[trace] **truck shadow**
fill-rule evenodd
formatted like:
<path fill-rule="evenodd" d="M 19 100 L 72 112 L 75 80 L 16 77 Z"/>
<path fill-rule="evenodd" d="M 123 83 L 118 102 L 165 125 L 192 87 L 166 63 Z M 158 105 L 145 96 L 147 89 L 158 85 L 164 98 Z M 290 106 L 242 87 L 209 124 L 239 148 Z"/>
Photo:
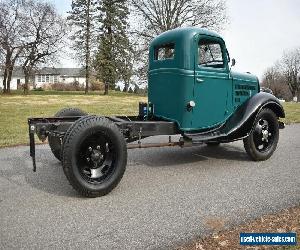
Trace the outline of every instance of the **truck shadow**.
<path fill-rule="evenodd" d="M 7 166 L 14 166 L 1 169 L 0 176 L 8 180 L 17 185 L 30 185 L 31 187 L 40 191 L 59 196 L 63 196 L 81 198 L 71 186 L 65 176 L 60 162 L 52 155 L 49 148 L 44 146 L 37 149 L 37 173 L 32 173 L 32 164 L 31 159 L 25 150 L 18 158 L 10 156 L 6 159 L 7 163 Z M 135 165 L 143 165 L 140 167 L 165 167 L 180 168 L 184 165 L 191 164 L 198 162 L 203 162 L 214 159 L 222 159 L 230 161 L 249 161 L 246 154 L 242 148 L 238 146 L 230 144 L 214 147 L 201 146 L 186 148 L 166 148 L 138 149 L 130 150 L 128 157 L 128 168 Z"/>
<path fill-rule="evenodd" d="M 81 198 L 73 188 L 72 188 L 64 174 L 61 164 L 52 154 L 49 148 L 44 146 L 38 147 L 37 154 L 37 172 L 34 173 L 32 170 L 32 162 L 29 156 L 27 151 L 22 152 L 22 154 L 18 155 L 18 158 L 11 156 L 7 158 L 7 163 L 12 166 L 11 168 L 1 169 L 0 172 L 0 176 L 6 179 L 15 185 L 21 187 L 25 185 L 24 190 L 26 190 L 26 185 L 43 192 L 60 196 L 75 197 Z"/>
<path fill-rule="evenodd" d="M 210 147 L 203 145 L 187 148 L 166 148 L 144 149 L 134 149 L 129 152 L 129 163 L 138 164 L 150 166 L 155 167 L 164 166 L 168 166 L 193 163 L 205 161 L 215 159 L 221 159 L 229 161 L 250 161 L 244 149 L 238 146 L 230 144 L 221 144 L 220 146 L 214 147 Z"/>

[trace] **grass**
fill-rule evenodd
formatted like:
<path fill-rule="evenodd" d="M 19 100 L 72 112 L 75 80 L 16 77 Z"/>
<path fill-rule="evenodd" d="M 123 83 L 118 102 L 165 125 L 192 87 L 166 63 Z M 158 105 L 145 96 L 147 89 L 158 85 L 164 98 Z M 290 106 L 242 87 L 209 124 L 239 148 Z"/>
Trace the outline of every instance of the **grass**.
<path fill-rule="evenodd" d="M 282 250 L 293 250 L 300 249 L 299 241 L 300 239 L 299 235 L 300 231 L 300 206 L 295 207 L 286 209 L 273 214 L 268 214 L 256 219 L 247 221 L 246 223 L 232 227 L 228 224 L 229 228 L 226 230 L 226 223 L 221 223 L 217 221 L 223 221 L 217 218 L 214 223 L 208 223 L 208 221 L 204 221 L 205 225 L 212 233 L 202 238 L 196 239 L 187 245 L 176 249 L 186 250 L 203 249 L 209 250 L 220 249 L 256 249 L 258 248 L 247 248 L 247 246 L 241 246 L 239 240 L 240 232 L 275 233 L 286 233 L 293 232 L 297 234 L 297 240 L 298 244 L 295 246 L 266 246 L 268 245 L 260 246 L 258 249 L 271 250 L 275 249 Z"/>
<path fill-rule="evenodd" d="M 89 95 L 87 96 L 92 95 L 92 96 L 97 95 L 97 96 L 102 95 L 104 91 L 92 91 L 87 93 L 86 95 L 84 91 L 68 91 L 46 90 L 42 90 L 44 91 L 38 90 L 31 90 L 33 91 L 29 91 L 28 95 L 43 95 L 41 96 L 50 95 L 85 95 L 83 96 Z M 113 91 L 109 91 L 109 95 L 112 96 L 136 96 L 136 94 L 128 93 L 129 92 Z M 23 91 L 21 90 L 11 90 L 11 93 L 7 96 L 11 96 L 22 95 L 23 97 Z"/>
<path fill-rule="evenodd" d="M 289 103 L 283 103 L 284 109 L 286 114 L 286 118 L 285 119 L 281 119 L 287 124 L 296 123 L 300 123 L 300 105 L 299 101 L 298 103 L 287 102 Z"/>
<path fill-rule="evenodd" d="M 138 112 L 138 101 L 147 101 L 147 97 L 131 94 L 111 91 L 109 95 L 105 96 L 98 92 L 93 92 L 85 96 L 83 92 L 46 91 L 31 91 L 29 95 L 25 96 L 20 94 L 20 92 L 14 92 L 9 95 L 0 95 L 0 147 L 2 147 L 28 143 L 28 133 L 27 118 L 32 117 L 43 117 L 52 116 L 59 110 L 65 107 L 77 107 L 91 114 L 108 115 L 136 115 Z M 282 120 L 287 124 L 294 123 L 300 123 L 300 103 L 283 103 L 286 113 L 286 118 Z"/>
<path fill-rule="evenodd" d="M 77 92 L 72 94 L 59 92 L 54 92 L 50 95 L 46 90 L 42 96 L 40 92 L 35 91 L 26 96 L 17 93 L 13 93 L 10 95 L 0 95 L 0 147 L 22 144 L 28 144 L 28 131 L 27 118 L 32 117 L 46 117 L 52 116 L 59 110 L 65 107 L 77 107 L 91 114 L 112 115 L 136 115 L 138 112 L 138 105 L 139 101 L 146 101 L 147 97 L 119 92 L 111 92 L 109 96 L 100 95 L 100 93 L 92 93 L 88 95 L 84 95 L 83 92 Z"/>

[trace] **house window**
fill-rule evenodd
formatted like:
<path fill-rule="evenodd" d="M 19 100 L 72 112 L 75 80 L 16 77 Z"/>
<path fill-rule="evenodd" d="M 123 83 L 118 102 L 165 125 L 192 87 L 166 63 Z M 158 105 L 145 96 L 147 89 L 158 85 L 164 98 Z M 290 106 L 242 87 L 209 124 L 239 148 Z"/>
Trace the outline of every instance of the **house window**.
<path fill-rule="evenodd" d="M 46 75 L 46 83 L 47 83 L 51 82 L 49 80 L 49 75 Z"/>
<path fill-rule="evenodd" d="M 175 44 L 173 43 L 169 43 L 171 44 L 167 44 L 160 46 L 156 47 L 155 50 L 155 60 L 159 60 L 174 59 L 175 51 Z"/>
<path fill-rule="evenodd" d="M 37 80 L 39 83 L 42 82 L 41 75 L 38 75 L 37 78 Z"/>
<path fill-rule="evenodd" d="M 54 75 L 53 77 L 53 81 L 54 83 L 58 83 L 58 79 L 57 75 Z"/>
<path fill-rule="evenodd" d="M 221 44 L 215 41 L 207 40 L 202 39 L 204 40 L 200 40 L 198 48 L 198 64 L 203 67 L 223 68 L 224 67 L 224 63 Z"/>

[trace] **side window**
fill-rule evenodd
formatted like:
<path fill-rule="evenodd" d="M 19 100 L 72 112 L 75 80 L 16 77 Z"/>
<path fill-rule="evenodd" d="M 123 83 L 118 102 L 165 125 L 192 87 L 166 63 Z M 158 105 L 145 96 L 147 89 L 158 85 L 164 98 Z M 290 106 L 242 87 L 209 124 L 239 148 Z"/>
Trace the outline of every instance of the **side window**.
<path fill-rule="evenodd" d="M 155 54 L 154 58 L 155 60 L 159 60 L 174 59 L 175 51 L 175 44 L 173 43 L 169 43 L 171 44 L 167 44 L 159 46 L 155 48 Z"/>
<path fill-rule="evenodd" d="M 215 41 L 212 41 L 203 39 L 199 41 L 198 48 L 198 64 L 202 66 L 203 67 L 224 68 L 224 63 L 221 44 Z"/>

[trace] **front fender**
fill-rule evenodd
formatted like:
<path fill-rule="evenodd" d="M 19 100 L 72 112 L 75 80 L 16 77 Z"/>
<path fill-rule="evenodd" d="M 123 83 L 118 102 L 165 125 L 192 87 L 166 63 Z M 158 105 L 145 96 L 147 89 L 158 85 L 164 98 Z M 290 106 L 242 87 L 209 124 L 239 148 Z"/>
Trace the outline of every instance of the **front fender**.
<path fill-rule="evenodd" d="M 225 128 L 227 136 L 231 138 L 239 138 L 247 136 L 251 130 L 256 117 L 260 110 L 264 108 L 268 108 L 272 110 L 276 114 L 278 118 L 284 118 L 285 114 L 284 110 L 278 99 L 274 96 L 268 93 L 264 92 L 259 92 L 253 96 L 249 99 L 236 110 L 234 114 L 230 117 L 226 123 Z"/>

